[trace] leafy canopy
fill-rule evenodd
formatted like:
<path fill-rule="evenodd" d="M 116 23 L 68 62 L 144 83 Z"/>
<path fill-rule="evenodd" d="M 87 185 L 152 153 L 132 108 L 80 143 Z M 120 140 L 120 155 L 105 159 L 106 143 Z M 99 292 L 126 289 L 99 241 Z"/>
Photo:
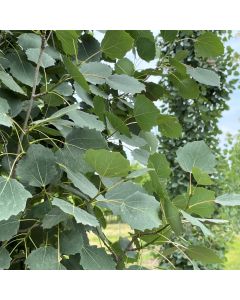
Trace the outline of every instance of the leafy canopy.
<path fill-rule="evenodd" d="M 165 113 L 159 106 L 159 100 L 168 98 L 168 88 L 170 84 L 183 99 L 199 101 L 200 93 L 199 84 L 219 88 L 219 77 L 213 69 L 200 68 L 182 63 L 182 54 L 174 57 L 164 56 L 164 50 L 157 47 L 157 38 L 150 30 L 127 31 L 107 30 L 99 42 L 96 32 L 87 30 L 58 30 L 54 31 L 6 31 L 1 42 L 2 48 L 0 60 L 0 147 L 1 152 L 0 173 L 0 263 L 0 269 L 119 269 L 136 268 L 128 264 L 137 264 L 139 250 L 147 246 L 165 242 L 170 239 L 178 239 L 186 231 L 186 225 L 198 227 L 205 235 L 212 236 L 208 226 L 202 223 L 211 218 L 216 203 L 232 205 L 239 204 L 238 195 L 224 196 L 215 199 L 215 194 L 206 187 L 213 183 L 209 175 L 215 171 L 215 156 L 203 140 L 188 143 L 174 154 L 181 168 L 195 178 L 198 188 L 192 180 L 185 194 L 173 199 L 166 187 L 174 171 L 163 153 L 158 152 L 158 139 L 162 137 L 177 140 L 182 138 L 182 124 L 175 115 Z M 196 55 L 200 57 L 215 57 L 222 54 L 223 46 L 218 37 L 211 33 L 205 32 L 194 41 Z M 173 251 L 183 250 L 195 267 L 199 261 L 203 263 L 220 262 L 216 254 L 200 245 L 196 247 L 188 241 Z M 115 215 L 132 228 L 127 238 L 120 237 L 114 244 L 104 232 L 109 213 Z M 179 31 L 161 31 L 160 36 L 168 43 L 172 43 Z M 153 61 L 149 68 L 140 70 L 133 59 L 133 54 L 146 62 Z M 92 244 L 89 234 L 96 235 L 101 241 L 101 247 Z M 155 83 L 164 77 L 168 84 Z M 133 171 L 133 165 L 137 162 L 139 169 Z M 161 64 L 153 65 L 156 60 Z"/>

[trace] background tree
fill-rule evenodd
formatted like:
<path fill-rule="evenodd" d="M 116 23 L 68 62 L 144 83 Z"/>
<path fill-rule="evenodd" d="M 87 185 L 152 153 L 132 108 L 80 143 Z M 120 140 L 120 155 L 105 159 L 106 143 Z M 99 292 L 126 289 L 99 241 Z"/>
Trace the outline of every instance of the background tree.
<path fill-rule="evenodd" d="M 236 55 L 230 46 L 226 47 L 223 55 L 215 57 L 209 57 L 199 58 L 195 54 L 194 42 L 204 31 L 190 31 L 173 31 L 166 37 L 159 36 L 158 42 L 161 49 L 165 49 L 165 54 L 159 64 L 164 63 L 164 59 L 172 58 L 172 65 L 167 66 L 172 69 L 176 68 L 176 63 L 173 59 L 176 55 L 182 62 L 196 68 L 206 68 L 215 72 L 219 75 L 220 83 L 220 88 L 211 85 L 199 84 L 199 94 L 197 101 L 186 96 L 186 95 L 178 93 L 175 87 L 167 77 L 163 77 L 159 83 L 166 88 L 166 96 L 162 100 L 162 106 L 163 110 L 177 117 L 182 127 L 183 133 L 181 139 L 169 139 L 164 136 L 160 138 L 160 149 L 164 152 L 173 168 L 176 168 L 169 187 L 174 196 L 184 191 L 189 182 L 188 176 L 184 173 L 176 162 L 174 154 L 178 148 L 188 142 L 204 139 L 211 149 L 220 154 L 219 142 L 218 136 L 221 132 L 218 125 L 222 112 L 228 109 L 228 101 L 232 92 L 236 88 L 239 78 L 239 72 L 238 71 L 239 65 L 238 61 L 234 59 Z M 223 42 L 227 42 L 232 36 L 232 31 L 211 31 L 218 35 Z M 209 39 L 211 39 L 211 32 L 210 35 Z"/>
<path fill-rule="evenodd" d="M 218 127 L 218 122 L 221 117 L 223 111 L 228 109 L 228 101 L 232 92 L 237 87 L 239 73 L 238 70 L 239 64 L 236 58 L 238 56 L 230 46 L 226 47 L 223 55 L 215 57 L 200 59 L 195 55 L 195 49 L 194 45 L 195 41 L 204 31 L 193 31 L 173 31 L 160 35 L 158 41 L 160 49 L 165 49 L 165 54 L 160 62 L 161 65 L 171 57 L 172 64 L 165 67 L 173 69 L 178 67 L 173 57 L 179 57 L 183 63 L 188 64 L 196 68 L 206 68 L 214 71 L 219 75 L 220 81 L 220 88 L 214 86 L 202 84 L 199 85 L 199 94 L 197 100 L 191 99 L 185 95 L 178 92 L 173 83 L 169 82 L 168 77 L 163 77 L 159 83 L 166 88 L 166 96 L 162 98 L 161 106 L 163 110 L 176 116 L 182 126 L 183 134 L 180 139 L 168 139 L 162 135 L 160 138 L 160 145 L 159 149 L 166 155 L 174 172 L 168 187 L 172 195 L 176 196 L 183 193 L 189 184 L 189 175 L 181 169 L 175 158 L 175 153 L 179 147 L 188 142 L 204 139 L 214 152 L 218 154 L 218 162 L 220 165 L 223 159 L 219 145 L 218 136 L 221 132 Z M 212 227 L 215 234 L 215 241 L 211 240 L 205 239 L 205 244 L 221 251 L 224 256 L 226 244 L 229 239 L 229 227 L 227 224 L 224 228 Z M 176 265 L 182 268 L 191 268 L 190 264 L 180 253 L 172 257 Z M 188 231 L 186 238 L 191 239 L 194 244 L 202 242 L 202 237 L 195 231 Z M 227 42 L 232 36 L 232 31 L 212 31 L 220 37 L 223 42 Z M 214 190 L 218 193 L 222 193 L 219 189 L 221 185 L 217 185 Z M 223 178 L 226 165 L 221 168 Z M 223 209 L 227 211 L 235 211 L 228 208 Z M 211 39 L 211 34 L 208 30 L 209 40 Z M 228 217 L 225 213 L 223 217 Z"/>

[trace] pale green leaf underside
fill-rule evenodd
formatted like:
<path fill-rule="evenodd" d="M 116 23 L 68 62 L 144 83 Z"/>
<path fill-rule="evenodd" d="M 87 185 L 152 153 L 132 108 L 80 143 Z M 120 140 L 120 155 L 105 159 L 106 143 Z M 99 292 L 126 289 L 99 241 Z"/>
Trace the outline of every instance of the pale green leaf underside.
<path fill-rule="evenodd" d="M 223 195 L 222 195 L 216 198 L 215 202 L 218 204 L 222 205 L 223 206 L 240 206 L 240 194 L 225 194 Z"/>
<path fill-rule="evenodd" d="M 0 81 L 7 87 L 14 92 L 21 93 L 19 94 L 25 95 L 26 95 L 26 94 L 20 86 L 16 83 L 12 77 L 12 76 L 7 73 L 3 71 L 0 71 Z"/>
<path fill-rule="evenodd" d="M 98 120 L 97 116 L 79 110 L 75 110 L 68 113 L 69 118 L 73 121 L 76 126 L 77 127 L 84 128 L 95 129 L 98 131 L 103 131 L 105 127 L 103 122 L 99 120 Z"/>
<path fill-rule="evenodd" d="M 133 77 L 124 74 L 118 75 L 119 74 L 115 74 L 110 76 L 106 79 L 107 84 L 112 88 L 116 90 L 119 90 L 125 93 L 129 93 L 134 94 L 142 92 L 140 91 L 145 91 L 145 85 L 139 82 L 138 80 Z"/>
<path fill-rule="evenodd" d="M 55 60 L 49 55 L 45 52 L 43 52 L 41 56 L 40 62 L 40 66 L 44 68 L 47 68 L 54 65 L 55 64 Z M 26 54 L 29 60 L 35 63 L 36 64 L 38 63 L 40 54 L 40 49 L 36 48 L 31 48 L 26 50 Z"/>
<path fill-rule="evenodd" d="M 4 248 L 0 248 L 0 270 L 7 269 L 9 269 L 11 260 L 11 258 L 8 251 L 6 251 L 8 250 Z"/>
<path fill-rule="evenodd" d="M 105 83 L 107 77 L 108 77 L 112 74 L 112 70 L 110 66 L 102 63 L 96 62 L 89 62 L 91 63 L 86 63 L 81 65 L 80 70 L 83 75 L 87 81 L 93 84 L 101 84 Z"/>
<path fill-rule="evenodd" d="M 4 220 L 0 221 L 0 241 L 3 241 L 8 240 L 12 237 L 17 234 L 19 228 L 20 222 L 18 217 L 16 216 L 11 216 L 8 220 Z"/>
<path fill-rule="evenodd" d="M 220 77 L 214 71 L 201 68 L 197 67 L 198 68 L 193 68 L 189 66 L 187 68 L 187 73 L 200 83 L 207 85 L 212 86 L 220 87 Z"/>
<path fill-rule="evenodd" d="M 206 237 L 209 236 L 213 236 L 212 232 L 201 222 L 197 218 L 193 217 L 187 213 L 183 211 L 181 211 L 182 214 L 184 218 L 194 226 L 196 226 L 200 228 L 203 233 Z"/>
<path fill-rule="evenodd" d="M 30 253 L 25 262 L 29 269 L 34 270 L 64 270 L 65 268 L 60 262 L 58 259 L 58 251 L 49 245 L 48 247 L 41 247 L 34 250 Z"/>
<path fill-rule="evenodd" d="M 11 127 L 12 125 L 12 120 L 8 114 L 8 113 L 10 109 L 10 107 L 7 101 L 7 100 L 4 99 L 0 97 L 0 125 L 5 125 L 3 126 Z"/>
<path fill-rule="evenodd" d="M 52 204 L 58 207 L 64 212 L 74 217 L 77 223 L 80 223 L 84 225 L 88 225 L 93 226 L 95 227 L 99 225 L 99 224 L 96 218 L 95 217 L 84 210 L 68 202 L 58 198 L 54 198 L 52 202 Z"/>
<path fill-rule="evenodd" d="M 194 141 L 196 142 L 192 142 L 188 143 L 182 147 L 179 148 L 176 153 L 177 154 L 177 158 L 176 159 L 179 164 L 184 171 L 193 173 L 192 172 L 193 168 L 196 167 L 209 174 L 209 173 L 213 173 L 215 171 L 214 167 L 215 167 L 216 162 L 215 158 L 210 149 L 205 143 L 204 141 Z"/>
<path fill-rule="evenodd" d="M 28 198 L 32 197 L 32 195 L 26 190 L 25 189 L 22 184 L 17 181 L 17 180 L 4 177 L 0 177 L 0 208 L 1 206 L 0 213 L 0 220 L 7 220 L 13 215 L 17 215 L 17 214 L 25 209 L 26 203 Z"/>
<path fill-rule="evenodd" d="M 106 200 L 103 204 L 110 209 L 115 215 L 119 215 L 121 217 L 122 221 L 130 225 L 133 229 L 137 229 L 142 230 L 155 228 L 161 226 L 161 221 L 159 217 L 160 205 L 153 196 L 145 194 L 142 187 L 131 183 L 125 183 L 117 186 L 116 188 L 110 189 L 110 191 L 106 193 Z"/>
<path fill-rule="evenodd" d="M 105 252 L 104 248 L 98 248 L 95 246 L 87 246 L 83 248 L 82 248 L 80 252 L 81 256 L 80 263 L 85 270 L 112 270 L 116 269 L 116 264 L 111 256 Z"/>

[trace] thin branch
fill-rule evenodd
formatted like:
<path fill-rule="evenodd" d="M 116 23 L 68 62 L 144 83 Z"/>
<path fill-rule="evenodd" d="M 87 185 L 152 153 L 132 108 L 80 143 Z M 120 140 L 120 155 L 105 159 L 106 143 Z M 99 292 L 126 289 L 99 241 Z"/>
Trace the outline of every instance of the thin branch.
<path fill-rule="evenodd" d="M 23 127 L 23 132 L 22 132 L 20 137 L 20 141 L 18 145 L 17 154 L 19 154 L 21 150 L 21 142 L 22 142 L 28 126 L 28 122 L 30 118 L 33 106 L 35 95 L 38 79 L 42 56 L 44 51 L 46 47 L 46 32 L 44 32 L 44 33 L 41 37 L 42 39 L 40 51 L 37 63 L 35 70 L 34 78 L 33 83 L 32 91 L 31 93 L 31 97 L 29 101 L 29 105 L 24 122 Z"/>
<path fill-rule="evenodd" d="M 113 249 L 112 249 L 111 245 L 112 243 L 108 240 L 106 236 L 103 232 L 100 226 L 97 226 L 96 229 L 98 236 L 102 241 L 103 243 L 111 253 L 112 254 L 115 261 L 118 262 L 119 260 L 118 256 L 117 255 Z M 87 205 L 87 209 L 90 214 L 95 215 L 93 208 L 90 203 Z"/>
<path fill-rule="evenodd" d="M 131 248 L 133 244 L 136 240 L 142 236 L 153 235 L 153 234 L 157 234 L 161 232 L 169 226 L 171 225 L 169 224 L 167 224 L 158 230 L 153 232 L 139 233 L 138 233 L 132 237 L 132 239 L 128 244 L 124 250 L 122 255 L 118 258 L 118 265 L 120 264 L 123 258 L 126 253 L 126 252 L 131 251 L 137 251 L 141 250 L 146 247 L 150 245 L 151 244 L 153 244 L 156 240 L 160 238 L 160 236 L 159 236 L 156 238 L 155 238 L 149 242 L 142 246 L 141 247 Z"/>

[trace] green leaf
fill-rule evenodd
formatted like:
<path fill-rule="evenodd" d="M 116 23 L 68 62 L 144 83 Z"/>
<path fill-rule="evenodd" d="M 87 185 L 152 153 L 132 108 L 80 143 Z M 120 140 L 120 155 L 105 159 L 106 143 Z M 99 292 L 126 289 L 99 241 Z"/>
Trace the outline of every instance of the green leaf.
<path fill-rule="evenodd" d="M 78 31 L 70 30 L 57 30 L 55 31 L 57 39 L 60 41 L 64 52 L 68 55 L 76 55 L 78 51 L 78 40 L 79 34 L 76 32 Z"/>
<path fill-rule="evenodd" d="M 162 115 L 162 114 L 158 117 L 158 121 L 157 121 L 159 126 L 158 127 L 162 135 L 171 138 L 178 138 L 182 136 L 182 127 L 178 120 L 175 116 L 167 115 Z"/>
<path fill-rule="evenodd" d="M 223 194 L 225 195 L 218 196 L 215 201 L 216 203 L 221 205 L 224 206 L 239 206 L 240 204 L 240 194 Z"/>
<path fill-rule="evenodd" d="M 115 65 L 115 73 L 121 75 L 121 74 L 125 74 L 131 76 L 134 74 L 135 68 L 133 62 L 127 58 L 123 58 L 119 60 L 118 60 L 116 64 Z"/>
<path fill-rule="evenodd" d="M 177 90 L 180 96 L 184 98 L 185 99 L 194 99 L 198 98 L 199 94 L 199 89 L 198 85 L 194 80 L 189 78 L 185 76 L 179 76 L 181 75 L 176 73 L 172 73 L 169 75 L 169 79 Z"/>
<path fill-rule="evenodd" d="M 77 110 L 76 110 L 68 113 L 69 118 L 73 121 L 76 126 L 77 127 L 84 128 L 95 129 L 98 131 L 103 131 L 105 128 L 105 126 L 103 122 L 99 120 L 98 119 L 95 115 L 87 113 L 83 111 Z"/>
<path fill-rule="evenodd" d="M 147 143 L 146 145 L 141 148 L 143 148 L 147 150 L 151 153 L 156 153 L 159 145 L 159 141 L 156 135 L 152 132 L 141 131 L 139 134 L 142 138 L 144 138 Z"/>
<path fill-rule="evenodd" d="M 196 214 L 202 217 L 211 217 L 214 211 L 214 206 L 215 194 L 214 192 L 201 187 L 196 187 L 193 192 L 193 194 L 190 198 L 189 203 L 189 207 L 188 212 Z"/>
<path fill-rule="evenodd" d="M 7 100 L 4 99 L 0 97 L 0 125 L 3 125 L 8 127 L 12 127 L 12 120 L 8 114 L 8 113 L 10 109 L 10 107 L 7 101 Z"/>
<path fill-rule="evenodd" d="M 107 148 L 107 144 L 101 133 L 95 130 L 96 129 L 79 128 L 75 128 L 67 135 L 66 140 L 67 148 L 70 148 L 69 147 L 81 150 L 94 149 L 102 149 Z"/>
<path fill-rule="evenodd" d="M 90 85 L 90 89 L 91 93 L 97 96 L 99 96 L 105 99 L 108 99 L 108 94 L 103 91 L 102 89 L 95 85 Z"/>
<path fill-rule="evenodd" d="M 99 42 L 91 35 L 89 34 L 85 34 L 81 36 L 81 38 L 80 43 L 78 47 L 78 59 L 81 61 L 99 61 L 101 57 L 101 51 Z"/>
<path fill-rule="evenodd" d="M 66 169 L 70 170 L 74 172 L 78 172 L 79 171 L 84 174 L 92 171 L 92 169 L 86 162 L 84 158 L 84 150 L 78 148 L 71 144 L 70 145 L 66 144 L 63 149 L 59 149 L 56 154 L 56 160 L 59 165 L 63 165 L 67 168 Z"/>
<path fill-rule="evenodd" d="M 177 208 L 185 210 L 187 209 L 189 200 L 189 195 L 187 193 L 183 193 L 185 194 L 177 195 L 172 201 L 173 203 Z"/>
<path fill-rule="evenodd" d="M 130 169 L 130 165 L 129 161 L 122 156 L 119 152 L 111 152 L 103 149 L 97 150 L 89 149 L 86 153 L 85 158 L 86 160 L 94 169 L 99 175 L 107 177 L 122 177 L 127 176 L 128 173 Z"/>
<path fill-rule="evenodd" d="M 157 120 L 160 115 L 160 113 L 157 107 L 147 98 L 143 95 L 137 95 L 136 98 L 134 108 L 134 115 L 136 120 L 141 128 L 146 131 L 150 131 L 153 126 L 157 125 Z"/>
<path fill-rule="evenodd" d="M 11 260 L 11 258 L 9 252 L 5 249 L 7 248 L 0 248 L 0 270 L 7 269 L 9 269 Z"/>
<path fill-rule="evenodd" d="M 79 102 L 79 98 L 88 105 L 92 107 L 93 107 L 92 99 L 91 98 L 89 94 L 88 92 L 87 94 L 87 91 L 83 89 L 80 85 L 75 82 L 74 84 L 74 88 L 77 95 L 75 96 L 74 94 L 74 98 Z M 79 97 L 76 97 L 77 96 Z"/>
<path fill-rule="evenodd" d="M 23 182 L 27 183 L 31 186 L 42 187 L 47 185 L 54 180 L 58 173 L 56 166 L 56 161 L 53 152 L 48 148 L 40 144 L 34 144 L 29 146 L 25 157 L 20 160 L 18 164 L 16 169 L 16 173 L 19 179 Z"/>
<path fill-rule="evenodd" d="M 161 221 L 159 216 L 160 206 L 159 202 L 152 196 L 146 194 L 140 191 L 142 190 L 141 185 L 139 188 L 133 184 L 129 183 L 130 184 L 125 183 L 117 186 L 117 187 L 109 190 L 106 194 L 106 205 L 115 215 L 119 215 L 124 223 L 128 224 L 134 229 L 142 230 L 156 228 L 161 225 Z"/>
<path fill-rule="evenodd" d="M 98 190 L 94 185 L 93 183 L 89 181 L 86 177 L 79 172 L 73 172 L 70 170 L 66 170 L 69 180 L 71 180 L 75 187 L 76 187 L 86 195 L 90 197 L 91 198 L 95 198 L 99 191 Z M 102 198 L 104 197 L 99 197 Z"/>
<path fill-rule="evenodd" d="M 210 174 L 208 173 L 212 173 L 216 170 L 214 169 L 216 162 L 215 157 L 212 153 L 210 149 L 205 143 L 204 141 L 196 141 L 188 143 L 184 146 L 179 148 L 176 153 L 177 154 L 177 158 L 176 159 L 179 164 L 184 171 L 193 173 L 192 172 L 194 167 L 196 167 L 200 169 L 204 172 Z"/>
<path fill-rule="evenodd" d="M 31 48 L 26 50 L 26 54 L 29 60 L 37 64 L 38 62 L 41 49 L 39 48 Z M 49 55 L 45 52 L 43 52 L 41 57 L 40 66 L 44 68 L 47 68 L 54 65 L 55 63 L 55 59 L 54 59 Z"/>
<path fill-rule="evenodd" d="M 80 252 L 81 256 L 80 263 L 85 270 L 113 270 L 116 268 L 116 264 L 111 256 L 107 254 L 104 248 L 98 248 L 95 246 L 89 246 L 82 248 Z"/>
<path fill-rule="evenodd" d="M 130 165 L 129 161 L 125 158 L 118 152 L 113 152 L 102 149 L 98 150 L 89 149 L 86 153 L 85 158 L 89 165 L 92 166 L 97 173 L 102 176 L 109 177 L 123 177 L 127 175 L 130 169 Z"/>
<path fill-rule="evenodd" d="M 181 211 L 182 214 L 184 218 L 194 226 L 196 226 L 200 228 L 203 233 L 206 237 L 211 236 L 213 236 L 212 232 L 203 224 L 197 218 L 193 217 L 187 213 L 183 211 Z"/>
<path fill-rule="evenodd" d="M 93 84 L 101 84 L 105 83 L 107 77 L 108 77 L 112 74 L 112 70 L 110 66 L 109 65 L 98 62 L 92 62 L 88 63 L 85 63 L 81 65 L 80 70 L 83 75 L 87 81 Z"/>
<path fill-rule="evenodd" d="M 183 232 L 183 227 L 182 225 L 179 211 L 173 203 L 168 199 L 162 199 L 166 218 L 172 229 L 175 233 L 177 235 L 181 235 Z"/>
<path fill-rule="evenodd" d="M 191 259 L 196 260 L 204 264 L 212 264 L 221 263 L 223 262 L 221 258 L 212 250 L 203 246 L 190 246 L 185 252 Z"/>
<path fill-rule="evenodd" d="M 41 36 L 33 33 L 22 33 L 18 38 L 18 44 L 25 50 L 29 49 L 30 48 L 40 48 L 41 46 Z"/>
<path fill-rule="evenodd" d="M 193 167 L 192 172 L 193 175 L 195 180 L 196 180 L 199 185 L 212 185 L 213 183 L 213 182 L 208 174 L 204 172 L 200 169 L 196 167 Z"/>
<path fill-rule="evenodd" d="M 27 95 L 26 94 L 22 89 L 14 80 L 11 75 L 10 75 L 7 73 L 3 71 L 0 71 L 0 82 L 1 80 L 3 84 L 7 87 L 14 92 L 15 92 L 19 93 L 23 95 Z"/>
<path fill-rule="evenodd" d="M 197 67 L 198 68 L 192 68 L 191 66 L 187 66 L 187 73 L 197 81 L 200 83 L 207 85 L 212 86 L 220 87 L 220 78 L 218 74 L 211 70 L 209 70 Z"/>
<path fill-rule="evenodd" d="M 1 176 L 0 179 L 0 208 L 1 206 L 0 215 L 0 221 L 3 220 L 8 220 L 12 215 L 16 215 L 20 212 L 24 210 L 26 205 L 27 199 L 32 197 L 32 195 L 28 191 L 24 189 L 23 185 L 18 182 L 17 180 Z"/>
<path fill-rule="evenodd" d="M 52 92 L 47 94 L 42 97 L 43 101 L 50 107 L 56 107 L 64 104 L 64 102 L 63 97 L 62 97 L 57 93 L 54 92 L 53 94 Z M 39 122 L 43 121 L 41 120 L 37 121 Z"/>
<path fill-rule="evenodd" d="M 64 82 L 62 83 L 55 88 L 54 91 L 56 91 L 58 93 L 63 96 L 71 96 L 73 93 L 73 89 L 71 85 L 67 82 Z"/>
<path fill-rule="evenodd" d="M 131 36 L 129 34 L 122 30 L 110 30 L 108 31 L 107 31 L 101 43 L 101 48 L 104 53 L 108 56 L 113 59 L 118 58 L 123 58 L 128 51 L 133 47 L 133 40 Z"/>
<path fill-rule="evenodd" d="M 165 154 L 155 153 L 151 155 L 150 156 L 148 160 L 148 167 L 154 169 L 159 178 L 169 178 L 169 177 L 171 173 L 171 169 L 168 161 L 167 160 Z"/>
<path fill-rule="evenodd" d="M 165 42 L 169 42 L 172 43 L 175 39 L 178 32 L 177 30 L 161 30 L 161 35 Z"/>
<path fill-rule="evenodd" d="M 106 103 L 105 99 L 99 96 L 96 96 L 93 98 L 94 112 L 97 116 L 98 114 L 99 119 L 102 121 L 104 121 L 104 114 L 106 110 Z"/>
<path fill-rule="evenodd" d="M 137 50 L 139 57 L 143 59 L 148 62 L 154 59 L 156 54 L 156 48 L 154 38 L 151 32 L 152 38 L 141 37 L 137 39 L 136 44 Z"/>
<path fill-rule="evenodd" d="M 162 86 L 153 82 L 146 82 L 146 97 L 153 101 L 155 101 L 161 98 L 164 94 L 164 90 Z"/>
<path fill-rule="evenodd" d="M 85 245 L 87 238 L 87 236 L 83 226 L 80 224 L 75 224 L 74 229 L 62 232 L 60 236 L 60 252 L 66 255 L 73 255 L 79 253 Z"/>
<path fill-rule="evenodd" d="M 38 248 L 30 253 L 25 262 L 25 263 L 29 268 L 31 270 L 64 270 L 65 268 L 58 260 L 58 251 L 52 247 L 50 246 L 46 246 L 48 247 L 42 247 Z"/>
<path fill-rule="evenodd" d="M 169 62 L 174 68 L 177 72 L 184 76 L 185 75 L 187 74 L 186 70 L 187 71 L 186 65 L 180 62 L 175 58 L 169 58 Z"/>
<path fill-rule="evenodd" d="M 74 217 L 77 223 L 80 223 L 84 225 L 89 225 L 95 227 L 99 225 L 99 224 L 96 218 L 95 217 L 84 210 L 80 208 L 75 206 L 72 204 L 68 202 L 58 198 L 54 198 L 52 202 L 52 204 L 58 207 L 64 212 Z"/>
<path fill-rule="evenodd" d="M 12 216 L 7 220 L 0 221 L 0 241 L 4 241 L 9 240 L 15 235 L 17 234 L 20 224 L 19 217 L 15 216 Z"/>
<path fill-rule="evenodd" d="M 149 172 L 147 171 L 151 171 L 155 169 L 149 168 L 142 168 L 140 169 L 139 169 L 130 173 L 127 177 L 127 178 L 132 179 L 137 178 L 143 176 Z"/>
<path fill-rule="evenodd" d="M 131 152 L 133 153 L 131 153 L 134 159 L 141 164 L 146 166 L 147 165 L 150 154 L 149 151 L 142 149 L 136 149 Z"/>
<path fill-rule="evenodd" d="M 69 74 L 84 90 L 89 91 L 89 87 L 87 83 L 87 82 L 84 77 L 79 70 L 78 67 L 73 64 L 69 58 L 65 57 L 63 57 L 63 62 L 66 69 Z"/>
<path fill-rule="evenodd" d="M 211 32 L 205 32 L 198 37 L 194 45 L 196 56 L 203 57 L 216 57 L 223 54 L 224 52 L 224 47 L 219 37 L 213 33 Z"/>
<path fill-rule="evenodd" d="M 46 214 L 50 212 L 52 208 L 52 205 L 50 200 L 46 200 L 46 201 L 38 203 L 31 208 L 30 216 L 36 219 L 40 219 L 42 220 Z"/>
<path fill-rule="evenodd" d="M 106 80 L 107 84 L 112 88 L 116 90 L 119 90 L 125 93 L 129 93 L 133 94 L 140 93 L 140 92 L 145 90 L 145 85 L 141 83 L 136 79 L 127 75 L 123 74 L 121 75 L 116 74 L 109 76 Z"/>
<path fill-rule="evenodd" d="M 58 119 L 63 116 L 68 114 L 73 111 L 75 111 L 79 108 L 79 104 L 75 103 L 75 104 L 70 105 L 59 110 L 54 113 L 49 117 L 45 119 L 41 119 L 33 122 L 32 124 L 34 124 L 38 125 L 44 123 L 49 123 L 54 120 Z"/>
<path fill-rule="evenodd" d="M 33 85 L 35 70 L 34 66 L 26 60 L 23 56 L 17 55 L 11 55 L 10 58 L 10 72 L 12 75 L 14 77 L 19 81 L 24 84 L 29 86 L 32 87 Z M 42 76 L 39 73 L 37 81 L 37 85 L 39 85 Z"/>
<path fill-rule="evenodd" d="M 65 213 L 59 208 L 57 207 L 53 207 L 49 212 L 45 214 L 43 219 L 42 221 L 42 225 L 43 229 L 49 229 L 57 225 L 62 222 L 67 220 L 69 216 Z"/>
<path fill-rule="evenodd" d="M 108 112 L 105 113 L 109 121 L 115 130 L 119 131 L 121 134 L 125 134 L 126 136 L 131 137 L 131 135 L 128 127 L 127 126 L 119 117 L 112 113 Z"/>
<path fill-rule="evenodd" d="M 66 141 L 63 149 L 59 149 L 56 155 L 57 162 L 65 166 L 69 170 L 73 172 L 80 172 L 84 174 L 93 170 L 90 166 L 85 160 L 84 155 L 86 150 L 90 148 L 94 149 L 98 149 L 107 148 L 106 142 L 101 134 L 95 130 L 84 129 L 78 128 L 74 128 L 66 137 Z"/>

